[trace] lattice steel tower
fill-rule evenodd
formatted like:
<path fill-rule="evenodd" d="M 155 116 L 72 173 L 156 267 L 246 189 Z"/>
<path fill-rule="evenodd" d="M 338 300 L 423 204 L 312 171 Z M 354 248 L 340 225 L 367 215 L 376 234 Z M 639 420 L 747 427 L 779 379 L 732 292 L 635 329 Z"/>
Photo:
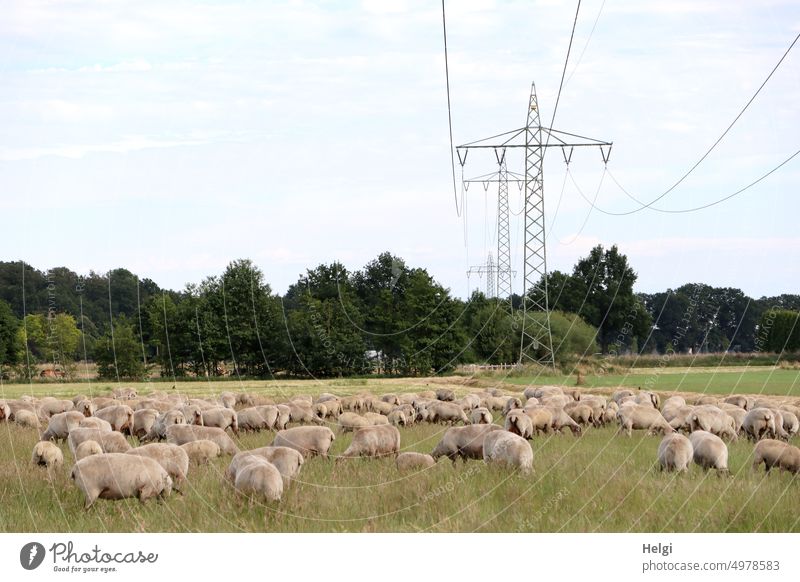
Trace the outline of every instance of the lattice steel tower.
<path fill-rule="evenodd" d="M 549 301 L 547 285 L 546 243 L 543 174 L 544 155 L 547 148 L 558 147 L 562 149 L 566 164 L 570 162 L 574 147 L 599 146 L 604 163 L 608 161 L 612 143 L 556 130 L 541 126 L 539 108 L 534 84 L 532 83 L 525 127 L 500 134 L 494 137 L 467 143 L 456 148 L 461 166 L 465 165 L 468 152 L 472 149 L 490 148 L 495 151 L 501 174 L 505 173 L 505 153 L 508 148 L 524 148 L 525 171 L 524 176 L 524 272 L 522 300 L 522 313 L 519 321 L 520 341 L 520 363 L 533 362 L 554 367 L 554 351 L 550 326 Z M 502 268 L 500 248 L 500 214 L 498 220 L 498 278 Z M 500 184 L 498 206 L 500 211 L 500 193 L 504 180 L 498 179 Z M 505 193 L 506 215 L 507 219 L 507 178 Z M 501 137 L 500 142 L 488 143 Z M 499 291 L 503 293 L 498 279 Z"/>

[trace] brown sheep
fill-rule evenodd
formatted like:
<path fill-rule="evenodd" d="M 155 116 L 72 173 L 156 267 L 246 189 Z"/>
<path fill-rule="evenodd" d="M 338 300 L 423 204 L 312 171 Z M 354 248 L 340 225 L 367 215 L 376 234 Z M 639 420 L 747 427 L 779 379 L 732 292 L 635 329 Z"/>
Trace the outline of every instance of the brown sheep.
<path fill-rule="evenodd" d="M 800 448 L 781 441 L 772 439 L 765 439 L 760 441 L 755 445 L 754 452 L 753 470 L 757 470 L 762 462 L 765 466 L 765 471 L 768 473 L 772 467 L 778 467 L 782 470 L 790 471 L 793 475 L 800 473 Z"/>
<path fill-rule="evenodd" d="M 452 427 L 446 430 L 442 438 L 432 451 L 431 456 L 436 460 L 442 456 L 446 456 L 455 462 L 457 458 L 468 459 L 483 459 L 483 440 L 488 433 L 497 430 L 503 430 L 502 427 L 493 424 L 489 425 L 479 424 L 460 427 Z"/>

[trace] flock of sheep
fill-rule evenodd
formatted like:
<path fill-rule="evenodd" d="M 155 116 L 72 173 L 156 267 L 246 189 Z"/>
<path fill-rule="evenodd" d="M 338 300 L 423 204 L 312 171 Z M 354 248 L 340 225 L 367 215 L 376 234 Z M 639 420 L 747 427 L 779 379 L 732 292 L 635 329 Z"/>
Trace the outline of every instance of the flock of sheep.
<path fill-rule="evenodd" d="M 249 496 L 277 502 L 310 456 L 327 457 L 337 433 L 353 432 L 352 444 L 336 459 L 395 456 L 398 470 L 422 470 L 435 465 L 439 458 L 483 459 L 486 463 L 507 465 L 525 474 L 533 469 L 533 451 L 529 441 L 537 435 L 569 430 L 578 437 L 587 428 L 617 423 L 619 436 L 639 429 L 664 435 L 657 452 L 657 466 L 666 471 L 687 471 L 690 463 L 728 473 L 728 452 L 726 442 L 744 436 L 756 442 L 753 467 L 779 468 L 797 474 L 800 470 L 800 449 L 787 443 L 799 430 L 800 406 L 786 400 L 732 396 L 723 400 L 704 395 L 689 405 L 682 396 L 671 396 L 662 403 L 658 393 L 619 389 L 609 397 L 556 386 L 527 387 L 521 398 L 495 389 L 467 394 L 458 399 L 451 389 L 399 394 L 339 396 L 332 394 L 294 396 L 282 403 L 245 393 L 225 392 L 213 399 L 188 398 L 178 394 L 156 393 L 140 398 L 134 389 L 116 389 L 110 397 L 76 396 L 70 400 L 47 397 L 0 401 L 0 420 L 39 430 L 46 424 L 32 452 L 32 462 L 48 469 L 64 465 L 63 452 L 54 442 L 66 442 L 75 462 L 69 475 L 84 495 L 86 508 L 99 498 L 110 499 L 163 497 L 184 486 L 191 465 L 201 465 L 222 454 L 232 457 L 224 476 L 237 491 Z M 431 453 L 401 452 L 401 429 L 418 423 L 449 424 Z M 241 451 L 228 432 L 274 430 L 272 445 Z M 495 423 L 496 415 L 502 416 L 502 425 Z"/>

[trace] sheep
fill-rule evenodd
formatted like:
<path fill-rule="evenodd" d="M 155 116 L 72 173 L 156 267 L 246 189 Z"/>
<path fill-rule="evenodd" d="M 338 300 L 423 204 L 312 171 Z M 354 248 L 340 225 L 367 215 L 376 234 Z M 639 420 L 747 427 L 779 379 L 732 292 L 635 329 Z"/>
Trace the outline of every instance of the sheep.
<path fill-rule="evenodd" d="M 315 419 L 314 410 L 313 412 L 312 404 L 301 401 L 294 401 L 287 404 L 289 411 L 290 422 L 297 423 L 312 423 Z"/>
<path fill-rule="evenodd" d="M 32 462 L 38 466 L 43 466 L 48 469 L 61 467 L 63 464 L 63 454 L 60 448 L 51 442 L 47 441 L 39 441 L 34 445 L 32 453 Z"/>
<path fill-rule="evenodd" d="M 342 407 L 341 403 L 338 398 L 322 401 L 318 400 L 314 407 L 316 412 L 318 406 L 324 406 L 325 410 L 324 418 L 329 418 L 336 419 L 342 412 Z"/>
<path fill-rule="evenodd" d="M 5 401 L 0 401 L 0 421 L 8 421 L 11 414 L 11 409 Z"/>
<path fill-rule="evenodd" d="M 308 394 L 299 394 L 291 397 L 289 400 L 290 403 L 299 403 L 303 405 L 311 406 L 313 403 L 313 397 Z"/>
<path fill-rule="evenodd" d="M 357 457 L 379 457 L 392 455 L 396 456 L 399 452 L 400 444 L 400 433 L 396 427 L 389 425 L 377 425 L 373 426 L 361 428 L 356 431 L 351 443 L 339 459 Z"/>
<path fill-rule="evenodd" d="M 560 433 L 564 427 L 568 427 L 574 435 L 579 435 L 582 433 L 582 429 L 561 407 L 549 406 L 545 406 L 551 410 L 553 419 L 552 423 L 552 427 L 555 432 Z"/>
<path fill-rule="evenodd" d="M 188 442 L 199 440 L 211 440 L 217 444 L 223 454 L 234 455 L 240 451 L 233 441 L 224 430 L 217 427 L 209 427 L 193 425 L 172 424 L 166 428 L 166 434 L 167 442 L 178 445 L 182 445 Z"/>
<path fill-rule="evenodd" d="M 236 475 L 242 466 L 249 461 L 247 457 L 257 456 L 265 459 L 274 465 L 280 472 L 284 480 L 284 485 L 288 486 L 291 480 L 296 479 L 305 461 L 303 455 L 296 450 L 292 448 L 281 446 L 268 446 L 250 450 L 239 452 L 232 460 L 224 476 L 231 481 L 235 481 Z"/>
<path fill-rule="evenodd" d="M 255 405 L 254 397 L 250 394 L 242 392 L 235 393 L 235 405 L 243 407 L 251 407 Z"/>
<path fill-rule="evenodd" d="M 483 398 L 481 402 L 482 406 L 492 411 L 500 412 L 502 413 L 507 401 L 507 399 L 503 397 L 489 395 Z"/>
<path fill-rule="evenodd" d="M 176 402 L 169 400 L 162 400 L 151 398 L 150 399 L 138 400 L 132 408 L 136 411 L 146 409 L 156 409 L 161 414 L 169 411 L 175 408 Z"/>
<path fill-rule="evenodd" d="M 773 438 L 777 435 L 775 416 L 773 412 L 767 408 L 756 407 L 748 411 L 742 424 L 742 428 L 749 439 L 753 441 L 759 441 L 762 437 Z"/>
<path fill-rule="evenodd" d="M 596 419 L 594 409 L 587 404 L 580 402 L 574 402 L 564 407 L 564 410 L 569 417 L 578 424 L 582 426 L 597 425 L 598 423 Z"/>
<path fill-rule="evenodd" d="M 618 434 L 625 432 L 629 437 L 632 436 L 632 429 L 647 429 L 649 434 L 653 434 L 657 431 L 661 431 L 665 434 L 674 432 L 673 428 L 664 418 L 657 408 L 649 405 L 643 405 L 634 404 L 621 407 L 617 414 L 617 419 L 619 423 Z"/>
<path fill-rule="evenodd" d="M 508 397 L 503 407 L 502 415 L 505 417 L 513 410 L 522 408 L 522 403 L 520 399 L 515 397 Z"/>
<path fill-rule="evenodd" d="M 74 403 L 70 400 L 58 400 L 54 398 L 50 398 L 42 401 L 38 408 L 37 412 L 39 417 L 44 420 L 49 418 L 55 414 L 70 411 L 74 409 Z"/>
<path fill-rule="evenodd" d="M 788 410 L 781 409 L 780 411 L 783 417 L 783 427 L 786 432 L 790 437 L 796 435 L 800 430 L 800 421 L 796 415 L 792 412 Z"/>
<path fill-rule="evenodd" d="M 791 435 L 784 429 L 783 411 L 772 407 L 772 411 L 775 417 L 775 428 L 776 438 L 784 441 L 788 441 Z"/>
<path fill-rule="evenodd" d="M 628 389 L 621 389 L 623 390 L 618 390 L 613 393 L 611 397 L 612 401 L 613 401 L 620 405 L 622 401 L 626 398 L 635 396 L 633 391 Z"/>
<path fill-rule="evenodd" d="M 179 409 L 183 416 L 186 424 L 202 426 L 203 424 L 203 408 L 195 404 L 188 404 L 183 406 Z"/>
<path fill-rule="evenodd" d="M 770 469 L 777 466 L 782 470 L 786 470 L 794 474 L 800 473 L 800 448 L 788 444 L 778 440 L 770 439 L 764 439 L 755 444 L 754 453 L 753 470 L 757 470 L 760 464 L 764 463 L 766 473 L 769 473 Z"/>
<path fill-rule="evenodd" d="M 79 428 L 92 428 L 104 431 L 105 432 L 112 432 L 112 428 L 110 424 L 106 421 L 99 418 L 93 417 L 88 417 L 80 420 Z"/>
<path fill-rule="evenodd" d="M 166 430 L 169 426 L 176 425 L 187 425 L 186 418 L 181 410 L 170 410 L 159 415 L 153 424 L 149 433 L 139 440 L 142 442 L 146 442 L 162 440 L 167 438 Z"/>
<path fill-rule="evenodd" d="M 659 409 L 660 407 L 660 396 L 656 393 L 644 391 L 645 392 L 640 391 L 634 397 L 634 402 L 637 404 L 651 406 L 654 408 Z"/>
<path fill-rule="evenodd" d="M 736 406 L 745 410 L 747 410 L 748 406 L 748 401 L 746 397 L 741 395 L 733 395 L 725 398 L 723 402 Z"/>
<path fill-rule="evenodd" d="M 689 424 L 692 431 L 699 430 L 707 431 L 729 440 L 737 440 L 736 431 L 734 418 L 729 415 L 715 406 L 709 405 L 701 405 L 696 407 L 688 417 Z"/>
<path fill-rule="evenodd" d="M 78 461 L 88 456 L 99 454 L 103 454 L 103 449 L 97 441 L 91 440 L 87 440 L 82 442 L 75 448 L 74 455 L 75 460 Z"/>
<path fill-rule="evenodd" d="M 134 420 L 134 411 L 130 406 L 124 405 L 113 405 L 96 411 L 94 416 L 105 420 L 111 424 L 113 430 L 120 432 L 126 432 L 130 433 L 132 429 Z"/>
<path fill-rule="evenodd" d="M 572 401 L 571 397 L 561 394 L 563 395 L 558 395 L 546 396 L 539 399 L 541 404 L 543 405 L 561 409 Z"/>
<path fill-rule="evenodd" d="M 396 467 L 399 471 L 405 471 L 417 469 L 425 469 L 435 466 L 436 462 L 431 455 L 414 452 L 404 452 L 397 455 L 395 463 Z"/>
<path fill-rule="evenodd" d="M 100 410 L 107 407 L 111 406 L 115 406 L 119 404 L 118 400 L 112 398 L 102 397 L 96 397 L 92 399 L 93 406 L 94 405 L 96 410 Z"/>
<path fill-rule="evenodd" d="M 91 401 L 87 399 L 83 399 L 78 401 L 75 405 L 75 409 L 81 413 L 86 417 L 93 417 L 96 410 L 95 405 Z"/>
<path fill-rule="evenodd" d="M 230 409 L 234 409 L 236 402 L 236 396 L 231 392 L 222 392 L 219 397 L 219 402 L 222 406 L 222 407 Z"/>
<path fill-rule="evenodd" d="M 734 429 L 737 435 L 741 432 L 743 422 L 747 412 L 745 409 L 728 403 L 721 403 L 718 407 L 732 418 L 734 422 Z"/>
<path fill-rule="evenodd" d="M 242 468 L 236 476 L 234 483 L 235 490 L 250 497 L 259 496 L 269 501 L 280 501 L 283 493 L 283 478 L 276 467 L 264 459 L 253 458 L 251 462 Z"/>
<path fill-rule="evenodd" d="M 14 422 L 18 425 L 24 428 L 31 428 L 38 429 L 42 426 L 36 414 L 26 409 L 19 409 L 14 413 Z"/>
<path fill-rule="evenodd" d="M 502 427 L 493 424 L 489 425 L 480 424 L 448 428 L 439 442 L 432 451 L 431 456 L 436 460 L 443 456 L 448 456 L 454 463 L 459 456 L 463 459 L 483 459 L 483 441 L 487 433 L 497 430 L 503 430 Z"/>
<path fill-rule="evenodd" d="M 506 417 L 504 426 L 505 430 L 520 436 L 526 439 L 532 439 L 534 430 L 533 427 L 533 423 L 530 417 L 522 410 L 512 410 Z"/>
<path fill-rule="evenodd" d="M 133 437 L 134 436 L 141 439 L 148 435 L 152 430 L 153 426 L 160 415 L 159 410 L 152 408 L 146 408 L 134 411 L 133 423 L 131 432 Z"/>
<path fill-rule="evenodd" d="M 381 401 L 377 401 L 373 399 L 374 400 L 370 400 L 370 404 L 369 408 L 371 412 L 377 413 L 388 416 L 389 413 L 391 412 L 395 405 L 390 403 Z"/>
<path fill-rule="evenodd" d="M 547 407 L 536 405 L 537 406 L 527 407 L 524 410 L 525 414 L 531 417 L 533 434 L 539 433 L 548 434 L 551 432 L 553 424 L 554 418 L 553 412 Z"/>
<path fill-rule="evenodd" d="M 372 412 L 365 412 L 364 417 L 372 426 L 381 425 L 385 425 L 389 424 L 388 417 L 378 413 Z"/>
<path fill-rule="evenodd" d="M 695 404 L 696 406 L 710 405 L 717 406 L 719 402 L 718 398 L 711 396 L 705 395 L 707 396 L 702 396 L 696 399 Z"/>
<path fill-rule="evenodd" d="M 43 442 L 52 440 L 59 441 L 65 441 L 70 431 L 71 430 L 80 426 L 81 421 L 85 418 L 82 413 L 74 410 L 55 414 L 49 418 L 47 429 L 42 434 L 40 438 Z"/>
<path fill-rule="evenodd" d="M 115 399 L 122 400 L 132 400 L 137 398 L 137 391 L 133 388 L 126 388 L 121 388 L 113 389 L 112 394 Z"/>
<path fill-rule="evenodd" d="M 275 405 L 278 411 L 278 415 L 275 422 L 274 429 L 277 431 L 284 430 L 288 425 L 290 421 L 290 413 L 291 411 L 289 407 L 285 405 Z"/>
<path fill-rule="evenodd" d="M 154 460 L 146 457 L 115 453 L 88 456 L 76 462 L 69 475 L 85 496 L 85 508 L 89 508 L 98 498 L 107 499 L 120 499 L 136 497 L 142 502 L 154 497 L 166 497 L 172 492 L 172 480 L 164 469 Z"/>
<path fill-rule="evenodd" d="M 188 455 L 190 463 L 197 464 L 208 464 L 214 458 L 220 456 L 221 452 L 219 445 L 211 440 L 201 439 L 202 440 L 193 441 L 182 444 L 181 447 Z"/>
<path fill-rule="evenodd" d="M 126 454 L 144 456 L 152 459 L 160 464 L 171 478 L 173 482 L 173 487 L 180 492 L 180 488 L 186 480 L 189 467 L 189 458 L 187 452 L 179 446 L 173 444 L 161 443 L 151 443 L 128 450 Z"/>
<path fill-rule="evenodd" d="M 717 470 L 718 474 L 729 474 L 727 463 L 728 461 L 728 450 L 726 445 L 722 439 L 715 435 L 706 431 L 699 430 L 693 432 L 688 436 L 693 448 L 693 460 L 705 470 L 712 468 Z"/>
<path fill-rule="evenodd" d="M 336 437 L 333 432 L 328 427 L 314 426 L 302 426 L 282 430 L 277 433 L 273 441 L 272 446 L 286 446 L 294 449 L 301 453 L 304 457 L 319 455 L 327 459 L 329 450 Z"/>
<path fill-rule="evenodd" d="M 247 408 L 238 411 L 237 416 L 238 429 L 241 431 L 253 431 L 257 432 L 266 429 L 270 429 L 273 427 L 278 414 L 277 408 L 273 406 L 260 406 Z"/>
<path fill-rule="evenodd" d="M 238 425 L 237 414 L 232 408 L 218 407 L 202 411 L 203 426 L 220 428 L 224 430 L 230 428 L 233 433 L 238 435 Z"/>
<path fill-rule="evenodd" d="M 364 417 L 352 412 L 343 412 L 338 419 L 339 428 L 341 433 L 350 432 L 362 427 L 370 426 L 370 422 Z"/>
<path fill-rule="evenodd" d="M 341 399 L 342 411 L 359 412 L 366 410 L 366 404 L 363 398 L 356 396 L 347 396 Z"/>
<path fill-rule="evenodd" d="M 405 427 L 407 424 L 407 418 L 402 410 L 393 410 L 388 416 L 388 423 L 394 426 L 401 426 Z"/>
<path fill-rule="evenodd" d="M 557 386 L 541 386 L 537 387 L 530 392 L 526 389 L 523 393 L 526 398 L 534 397 L 541 400 L 542 398 L 552 396 L 563 396 L 564 394 L 562 387 Z"/>
<path fill-rule="evenodd" d="M 456 399 L 454 390 L 442 388 L 435 391 L 435 399 L 446 402 L 452 402 Z"/>
<path fill-rule="evenodd" d="M 442 401 L 431 404 L 428 408 L 428 421 L 432 423 L 439 422 L 453 424 L 459 421 L 466 425 L 469 424 L 469 420 L 463 410 L 456 403 Z"/>
<path fill-rule="evenodd" d="M 665 436 L 662 440 L 659 446 L 657 456 L 660 470 L 683 472 L 688 472 L 688 465 L 692 462 L 693 456 L 693 449 L 691 441 L 684 435 L 677 433 L 673 433 Z"/>
<path fill-rule="evenodd" d="M 485 462 L 490 463 L 501 463 L 519 469 L 522 474 L 527 474 L 531 472 L 533 460 L 533 451 L 529 443 L 522 437 L 516 434 L 505 431 L 495 431 L 486 435 L 483 441 L 482 455 Z"/>
<path fill-rule="evenodd" d="M 483 407 L 479 407 L 472 410 L 470 418 L 472 424 L 493 424 L 493 418 L 491 412 L 487 408 Z"/>
<path fill-rule="evenodd" d="M 67 441 L 71 452 L 75 455 L 77 446 L 81 443 L 88 440 L 94 440 L 100 445 L 104 453 L 126 453 L 131 447 L 127 440 L 121 433 L 114 431 L 104 431 L 100 429 L 88 428 L 77 428 L 70 431 Z"/>
<path fill-rule="evenodd" d="M 466 394 L 461 400 L 462 409 L 466 410 L 464 411 L 473 410 L 479 408 L 481 405 L 480 397 L 475 394 Z"/>
<path fill-rule="evenodd" d="M 661 414 L 674 430 L 683 430 L 687 432 L 691 432 L 691 424 L 689 420 L 696 406 L 690 405 L 684 405 L 686 406 L 674 407 L 664 407 Z"/>
<path fill-rule="evenodd" d="M 678 408 L 682 406 L 686 406 L 686 402 L 684 398 L 680 396 L 675 395 L 668 398 L 663 402 L 662 409 L 662 413 L 669 407 L 673 407 Z"/>

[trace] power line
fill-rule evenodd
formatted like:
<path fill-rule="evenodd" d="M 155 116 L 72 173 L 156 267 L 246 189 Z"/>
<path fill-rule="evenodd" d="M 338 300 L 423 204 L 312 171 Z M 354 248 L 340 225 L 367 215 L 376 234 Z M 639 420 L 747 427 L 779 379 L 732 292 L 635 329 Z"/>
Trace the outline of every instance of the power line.
<path fill-rule="evenodd" d="M 564 83 L 568 84 L 575 73 L 582 60 L 591 40 L 596 28 L 597 24 L 605 6 L 606 0 L 603 0 L 588 37 L 578 58 L 569 76 Z"/>
<path fill-rule="evenodd" d="M 556 99 L 553 112 L 551 119 L 550 128 L 553 128 L 563 86 L 572 46 L 581 4 L 581 0 L 578 0 L 576 11 L 567 52 Z M 551 134 L 547 131 L 547 143 L 549 144 Z"/>
<path fill-rule="evenodd" d="M 442 0 L 442 19 L 443 29 L 444 49 L 447 97 L 448 117 L 450 146 L 450 150 L 453 190 L 457 216 L 461 217 L 461 210 L 459 210 L 455 165 L 451 107 L 449 73 L 446 26 L 445 9 L 445 0 Z"/>
<path fill-rule="evenodd" d="M 634 198 L 641 206 L 633 210 L 629 211 L 616 213 L 606 212 L 606 214 L 611 214 L 617 216 L 624 216 L 636 213 L 647 208 L 651 208 L 653 204 L 665 197 L 686 179 L 710 154 L 724 138 L 747 110 L 783 62 L 800 38 L 800 33 L 799 33 L 767 76 L 739 113 L 719 137 L 694 165 L 677 181 L 668 189 L 648 203 L 643 203 Z M 786 163 L 796 155 L 795 154 L 760 179 L 736 193 L 730 196 L 731 197 L 745 190 L 770 174 Z"/>

